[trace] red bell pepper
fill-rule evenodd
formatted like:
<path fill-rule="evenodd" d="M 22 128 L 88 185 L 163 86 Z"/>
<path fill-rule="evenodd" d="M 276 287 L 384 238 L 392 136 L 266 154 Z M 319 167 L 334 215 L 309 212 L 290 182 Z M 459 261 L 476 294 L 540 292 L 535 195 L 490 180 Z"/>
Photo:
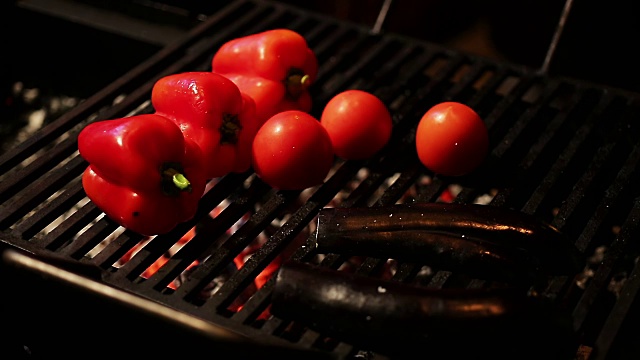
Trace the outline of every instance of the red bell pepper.
<path fill-rule="evenodd" d="M 234 39 L 223 44 L 214 55 L 212 62 L 212 71 L 221 74 L 234 81 L 241 91 L 249 95 L 255 101 L 258 117 L 262 123 L 275 114 L 287 110 L 298 110 L 307 112 L 311 110 L 312 100 L 308 90 L 310 85 L 316 80 L 318 69 L 317 58 L 303 36 L 296 32 L 288 29 L 274 29 Z"/>
<path fill-rule="evenodd" d="M 252 98 L 241 92 L 233 82 L 224 76 L 210 72 L 186 72 L 166 76 L 157 81 L 152 90 L 151 100 L 157 114 L 168 117 L 178 124 L 185 136 L 199 145 L 203 152 L 206 178 L 211 179 L 223 176 L 231 172 L 242 173 L 251 167 L 251 146 L 256 133 L 260 125 L 255 115 L 255 104 Z"/>
<path fill-rule="evenodd" d="M 179 223 L 190 220 L 195 216 L 198 203 L 205 189 L 206 179 L 203 170 L 203 158 L 199 146 L 190 140 L 185 138 L 178 126 L 168 118 L 155 114 L 145 114 L 92 123 L 83 128 L 78 137 L 78 145 L 79 153 L 89 164 L 82 177 L 82 184 L 88 198 L 110 218 L 120 225 L 130 230 L 146 236 L 159 235 L 170 231 Z"/>

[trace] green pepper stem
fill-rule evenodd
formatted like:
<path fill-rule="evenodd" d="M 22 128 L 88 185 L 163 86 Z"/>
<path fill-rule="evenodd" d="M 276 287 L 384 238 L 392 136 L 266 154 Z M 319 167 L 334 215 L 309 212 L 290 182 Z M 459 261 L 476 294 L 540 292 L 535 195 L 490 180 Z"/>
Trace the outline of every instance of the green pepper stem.
<path fill-rule="evenodd" d="M 190 187 L 190 183 L 186 177 L 182 174 L 178 173 L 173 175 L 172 180 L 175 185 L 181 190 L 184 190 Z"/>
<path fill-rule="evenodd" d="M 184 191 L 191 192 L 191 184 L 184 174 L 172 167 L 169 167 L 163 170 L 163 174 L 165 178 L 163 187 L 165 192 L 168 194 L 178 194 L 175 192 L 176 187 L 180 191 Z M 171 189 L 171 182 L 175 187 L 175 188 Z M 169 183 L 169 176 L 171 181 Z"/>
<path fill-rule="evenodd" d="M 304 74 L 301 70 L 297 69 L 291 69 L 288 74 L 285 80 L 285 84 L 287 89 L 287 95 L 292 99 L 296 100 L 310 85 L 311 79 L 308 74 Z"/>

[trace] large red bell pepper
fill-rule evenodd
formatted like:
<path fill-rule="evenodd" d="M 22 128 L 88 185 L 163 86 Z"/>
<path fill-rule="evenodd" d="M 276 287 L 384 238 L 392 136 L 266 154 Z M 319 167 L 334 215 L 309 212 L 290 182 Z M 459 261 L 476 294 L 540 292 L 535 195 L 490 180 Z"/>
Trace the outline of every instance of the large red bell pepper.
<path fill-rule="evenodd" d="M 120 225 L 130 230 L 147 236 L 163 234 L 170 231 L 178 224 L 192 219 L 196 214 L 198 203 L 205 189 L 206 179 L 203 170 L 203 158 L 199 146 L 192 141 L 185 138 L 180 129 L 171 119 L 155 114 L 144 114 L 124 118 L 100 121 L 87 125 L 78 136 L 79 153 L 89 164 L 82 177 L 82 184 L 88 198 L 110 218 Z"/>
<path fill-rule="evenodd" d="M 248 170 L 251 165 L 251 148 L 253 139 L 260 125 L 255 115 L 255 104 L 252 98 L 241 92 L 233 82 L 224 76 L 210 72 L 186 72 L 166 76 L 158 80 L 153 87 L 151 99 L 157 114 L 168 117 L 178 124 L 186 137 L 197 143 L 203 151 L 206 178 L 211 179 L 223 176 L 231 172 L 241 173 Z"/>
<path fill-rule="evenodd" d="M 307 112 L 311 110 L 312 100 L 308 90 L 310 85 L 316 80 L 318 69 L 317 58 L 303 36 L 296 32 L 288 29 L 274 29 L 242 37 L 233 39 L 223 44 L 214 55 L 212 62 L 212 71 L 221 74 L 234 81 L 241 91 L 252 97 L 256 104 L 258 118 L 263 122 L 277 113 L 287 110 L 298 110 Z"/>

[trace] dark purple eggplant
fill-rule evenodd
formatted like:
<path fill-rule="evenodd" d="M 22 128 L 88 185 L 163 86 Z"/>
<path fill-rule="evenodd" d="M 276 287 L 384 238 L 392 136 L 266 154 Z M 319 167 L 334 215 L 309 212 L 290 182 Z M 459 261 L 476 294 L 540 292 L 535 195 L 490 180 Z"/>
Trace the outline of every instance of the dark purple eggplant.
<path fill-rule="evenodd" d="M 448 356 L 469 350 L 476 356 L 481 348 L 488 351 L 524 347 L 531 341 L 538 347 L 553 346 L 553 342 L 561 334 L 564 345 L 571 334 L 570 315 L 547 300 L 529 294 L 526 290 L 513 288 L 451 288 L 437 289 L 372 278 L 305 263 L 289 262 L 282 265 L 277 274 L 272 296 L 271 311 L 273 315 L 302 324 L 329 337 L 337 338 L 368 350 L 392 354 L 408 351 L 432 351 L 445 346 Z M 553 339 L 547 339 L 553 333 Z"/>
<path fill-rule="evenodd" d="M 318 249 L 322 252 L 350 253 L 354 255 L 363 255 L 386 259 L 390 258 L 427 264 L 438 269 L 443 269 L 470 274 L 477 278 L 511 282 L 516 281 L 525 281 L 542 284 L 548 280 L 548 275 L 538 259 L 522 249 L 502 247 L 492 243 L 469 237 L 462 238 L 448 233 L 430 232 L 413 229 L 408 230 L 351 232 L 341 237 L 331 235 L 324 231 L 318 233 Z"/>
<path fill-rule="evenodd" d="M 583 269 L 584 259 L 578 249 L 555 228 L 540 221 L 532 215 L 500 207 L 474 204 L 430 203 L 414 203 L 375 207 L 341 208 L 324 208 L 319 213 L 316 232 L 315 243 L 318 252 L 333 252 L 419 262 L 453 270 L 469 271 L 480 277 L 544 277 L 550 275 L 575 275 Z"/>

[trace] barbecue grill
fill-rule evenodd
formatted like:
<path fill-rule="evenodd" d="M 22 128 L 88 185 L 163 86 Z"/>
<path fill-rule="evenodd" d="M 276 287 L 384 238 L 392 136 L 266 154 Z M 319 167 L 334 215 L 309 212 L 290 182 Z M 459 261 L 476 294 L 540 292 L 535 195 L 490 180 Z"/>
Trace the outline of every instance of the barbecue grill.
<path fill-rule="evenodd" d="M 393 282 L 419 282 L 431 288 L 478 288 L 492 283 L 435 268 L 425 274 L 425 264 L 367 257 L 355 262 L 350 256 L 316 253 L 311 243 L 317 213 L 326 206 L 355 207 L 390 205 L 407 201 L 433 202 L 478 203 L 518 210 L 535 216 L 559 229 L 584 255 L 588 263 L 580 274 L 550 277 L 541 293 L 570 312 L 573 336 L 567 338 L 562 349 L 569 359 L 620 359 L 640 356 L 636 325 L 640 315 L 640 247 L 637 242 L 640 213 L 640 149 L 640 96 L 630 91 L 548 74 L 523 66 L 484 58 L 399 34 L 375 32 L 366 27 L 274 2 L 244 0 L 218 6 L 207 19 L 73 108 L 0 157 L 0 235 L 3 327 L 11 333 L 0 350 L 29 359 L 87 352 L 112 356 L 177 354 L 197 356 L 223 351 L 242 358 L 272 355 L 282 358 L 385 359 L 391 356 L 268 313 L 275 277 L 256 287 L 256 278 L 278 260 L 315 263 L 336 269 L 349 265 L 359 274 L 375 278 L 388 266 Z M 320 60 L 319 79 L 311 87 L 315 117 L 334 94 L 354 87 L 379 95 L 393 113 L 394 133 L 390 143 L 376 157 L 361 161 L 337 160 L 324 185 L 301 191 L 275 191 L 249 171 L 214 180 L 200 202 L 196 218 L 166 234 L 149 239 L 120 228 L 86 199 L 79 177 L 88 164 L 77 154 L 77 134 L 87 123 L 153 111 L 149 102 L 152 85 L 163 76 L 183 71 L 208 70 L 214 50 L 229 39 L 280 26 L 302 33 Z M 432 105 L 447 100 L 463 102 L 475 108 L 489 127 L 491 149 L 486 164 L 470 176 L 458 178 L 439 177 L 420 165 L 412 147 L 418 118 Z M 534 347 L 552 359 L 558 354 L 545 343 L 536 343 L 515 350 L 524 353 Z M 253 249 L 241 266 L 234 266 L 234 260 L 249 248 Z M 460 336 L 454 342 L 463 348 L 469 339 Z M 187 243 L 182 240 L 194 228 L 196 233 Z M 477 354 L 491 353 L 490 349 L 478 349 Z"/>

